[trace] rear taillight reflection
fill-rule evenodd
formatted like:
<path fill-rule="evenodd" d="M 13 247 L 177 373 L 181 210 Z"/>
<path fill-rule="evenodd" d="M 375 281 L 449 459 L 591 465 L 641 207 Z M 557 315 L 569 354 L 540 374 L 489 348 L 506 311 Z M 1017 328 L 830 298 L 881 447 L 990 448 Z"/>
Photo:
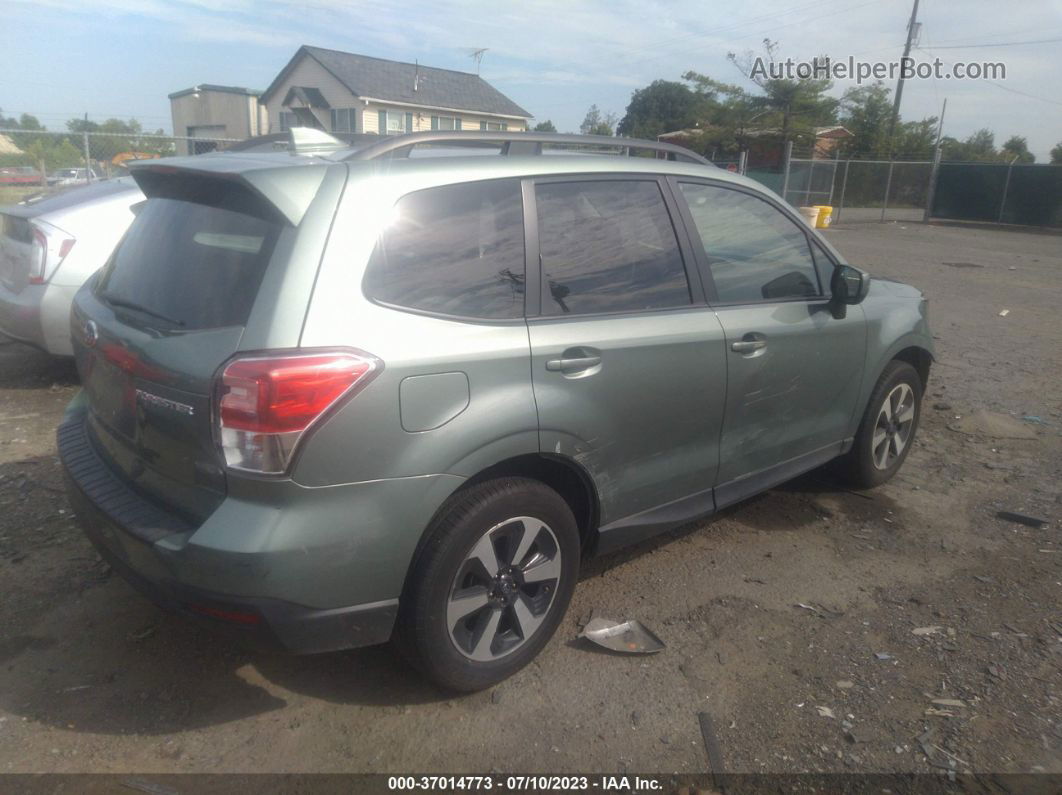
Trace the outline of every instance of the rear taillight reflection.
<path fill-rule="evenodd" d="M 369 355 L 350 352 L 274 355 L 233 360 L 225 367 L 219 378 L 216 416 L 226 464 L 232 468 L 268 474 L 278 474 L 284 471 L 299 440 L 309 427 L 342 398 L 367 382 L 380 367 L 379 361 Z"/>

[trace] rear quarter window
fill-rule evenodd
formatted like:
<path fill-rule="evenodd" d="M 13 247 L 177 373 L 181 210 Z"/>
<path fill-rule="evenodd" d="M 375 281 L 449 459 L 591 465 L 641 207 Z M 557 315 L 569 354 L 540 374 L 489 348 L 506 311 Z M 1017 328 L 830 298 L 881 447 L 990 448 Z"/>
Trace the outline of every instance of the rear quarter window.
<path fill-rule="evenodd" d="M 436 187 L 408 194 L 397 202 L 393 221 L 381 234 L 367 268 L 363 288 L 367 296 L 382 303 L 438 314 L 481 319 L 506 319 L 523 317 L 525 282 L 523 212 L 519 180 L 505 179 Z"/>
<path fill-rule="evenodd" d="M 146 315 L 176 328 L 199 329 L 245 325 L 279 233 L 278 224 L 265 219 L 217 207 L 168 198 L 151 198 L 145 203 L 115 253 L 96 292 L 115 307 Z"/>

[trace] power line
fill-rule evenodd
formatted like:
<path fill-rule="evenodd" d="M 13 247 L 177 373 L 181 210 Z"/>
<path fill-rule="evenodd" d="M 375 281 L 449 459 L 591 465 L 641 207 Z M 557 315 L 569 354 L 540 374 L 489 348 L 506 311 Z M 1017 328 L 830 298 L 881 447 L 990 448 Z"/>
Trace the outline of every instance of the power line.
<path fill-rule="evenodd" d="M 805 18 L 792 22 L 768 28 L 755 35 L 759 35 L 783 28 L 818 20 L 826 17 L 833 16 L 867 6 L 879 4 L 880 0 L 870 0 L 867 2 L 863 2 L 835 9 L 829 12 L 813 17 Z M 624 65 L 639 64 L 676 54 L 681 55 L 684 51 L 673 51 L 648 58 L 625 61 Z M 574 107 L 577 100 L 572 100 L 543 106 L 542 109 L 554 109 Z M 696 36 L 706 36 L 728 30 L 724 28 L 709 34 L 692 34 Z M 783 12 L 779 12 L 769 16 L 776 17 Z M 749 20 L 747 25 L 756 20 Z M 815 6 L 822 6 L 818 2 Z M 632 50 L 629 52 L 636 52 L 639 50 Z"/>
<path fill-rule="evenodd" d="M 1010 36 L 1022 35 L 1035 32 L 1043 34 L 1042 26 L 1036 26 L 1034 27 L 1027 27 L 1015 30 L 999 31 L 989 34 L 990 38 L 996 38 Z M 957 42 L 961 42 L 969 38 L 968 36 L 961 36 L 947 39 L 941 39 L 940 43 L 945 44 L 949 44 Z"/>
<path fill-rule="evenodd" d="M 984 82 L 1006 91 L 1029 98 L 1035 99 L 1049 104 L 1062 106 L 1062 101 L 1055 100 L 1025 92 L 985 78 Z M 935 52 L 926 48 L 918 47 L 916 49 L 938 58 Z M 954 70 L 954 64 L 943 59 L 939 61 Z"/>
<path fill-rule="evenodd" d="M 1030 45 L 1050 43 L 1062 42 L 1062 38 L 1052 38 L 1048 39 L 1032 40 L 1013 42 L 986 43 L 963 45 L 947 45 L 945 46 L 935 45 L 935 49 L 966 49 L 986 47 L 1000 47 Z"/>
<path fill-rule="evenodd" d="M 795 21 L 769 27 L 754 33 L 736 37 L 737 41 L 754 36 L 760 36 L 781 29 L 803 24 L 836 15 L 867 6 L 880 4 L 880 0 L 869 0 L 869 2 L 863 2 L 835 9 L 813 17 L 804 17 Z M 779 16 L 812 7 L 821 7 L 821 2 L 813 5 L 793 8 L 762 17 L 754 18 L 745 22 L 701 33 L 692 34 L 682 38 L 706 38 L 720 35 L 731 30 L 768 19 L 773 19 Z M 689 52 L 691 50 L 687 49 L 673 50 L 644 58 L 630 60 L 624 59 L 624 65 L 639 64 Z M 645 49 L 653 49 L 663 45 L 654 45 L 648 48 L 639 48 L 628 52 L 639 52 Z"/>
<path fill-rule="evenodd" d="M 799 6 L 791 7 L 774 13 L 751 18 L 728 26 L 707 31 L 693 32 L 675 38 L 636 48 L 626 50 L 627 54 L 631 54 L 655 49 L 693 38 L 714 36 L 769 19 L 821 6 L 821 2 L 817 2 Z"/>

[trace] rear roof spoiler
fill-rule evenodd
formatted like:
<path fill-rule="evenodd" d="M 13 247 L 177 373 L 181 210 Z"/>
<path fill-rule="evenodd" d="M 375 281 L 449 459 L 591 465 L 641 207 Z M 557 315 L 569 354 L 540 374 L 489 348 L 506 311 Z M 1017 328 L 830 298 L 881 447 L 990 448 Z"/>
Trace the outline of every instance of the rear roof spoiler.
<path fill-rule="evenodd" d="M 319 190 L 330 164 L 308 158 L 292 157 L 289 163 L 275 157 L 263 158 L 248 155 L 206 155 L 158 160 L 146 160 L 129 163 L 130 172 L 147 197 L 192 198 L 218 192 L 228 186 L 238 185 L 250 191 L 284 221 L 295 227 L 299 224 Z"/>

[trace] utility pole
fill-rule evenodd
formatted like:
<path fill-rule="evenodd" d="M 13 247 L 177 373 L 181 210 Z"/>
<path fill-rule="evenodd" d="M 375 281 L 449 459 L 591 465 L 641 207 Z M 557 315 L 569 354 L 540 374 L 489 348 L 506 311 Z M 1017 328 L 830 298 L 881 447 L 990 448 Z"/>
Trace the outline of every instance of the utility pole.
<path fill-rule="evenodd" d="M 86 111 L 84 118 L 85 123 L 83 129 L 83 143 L 85 163 L 85 172 L 86 182 L 90 182 L 92 172 L 88 129 L 88 115 Z"/>
<path fill-rule="evenodd" d="M 891 152 L 895 130 L 898 120 L 904 83 L 903 67 L 906 63 L 910 53 L 917 28 L 917 17 L 919 0 L 914 0 L 911 16 L 909 21 L 906 41 L 901 62 L 901 70 L 895 93 L 893 110 L 890 122 L 887 140 Z"/>
<path fill-rule="evenodd" d="M 936 148 L 940 147 L 942 139 L 942 133 L 944 120 L 946 112 L 947 98 L 943 100 L 942 110 L 938 124 L 938 127 L 936 139 Z"/>
<path fill-rule="evenodd" d="M 923 222 L 928 222 L 932 214 L 933 207 L 942 156 L 942 134 L 944 118 L 946 112 L 947 98 L 945 98 L 943 104 L 938 126 L 929 181 L 927 188 L 926 205 L 924 209 Z"/>

